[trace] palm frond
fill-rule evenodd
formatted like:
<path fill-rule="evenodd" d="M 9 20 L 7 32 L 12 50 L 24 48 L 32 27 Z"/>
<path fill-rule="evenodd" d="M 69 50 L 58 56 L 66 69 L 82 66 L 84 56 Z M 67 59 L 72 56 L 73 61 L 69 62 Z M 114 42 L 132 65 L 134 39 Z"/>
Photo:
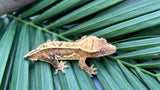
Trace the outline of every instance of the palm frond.
<path fill-rule="evenodd" d="M 160 89 L 160 70 L 159 72 L 160 64 L 159 58 L 160 56 L 160 42 L 159 44 L 160 39 L 159 35 L 160 27 L 160 13 L 159 8 L 160 0 L 93 0 L 95 1 L 87 0 L 41 0 L 23 8 L 17 10 L 12 13 L 1 16 L 0 21 L 0 82 L 0 90 L 4 90 L 8 89 L 15 90 L 36 90 L 54 90 L 52 89 L 61 90 L 65 90 L 84 89 L 90 90 L 103 89 L 125 90 L 132 89 L 130 90 L 138 89 L 146 90 L 149 89 Z M 77 39 L 85 35 L 94 35 L 100 37 L 106 38 L 109 42 L 114 44 L 117 48 L 116 54 L 108 56 L 92 59 L 87 59 L 87 64 L 94 64 L 98 69 L 98 74 L 92 78 L 84 71 L 80 69 L 78 65 L 78 61 L 67 61 L 67 65 L 69 66 L 69 69 L 65 69 L 65 74 L 59 72 L 55 77 L 54 73 L 55 69 L 48 63 L 40 61 L 34 61 L 26 60 L 22 57 L 26 54 L 31 50 L 35 48 L 46 41 L 47 39 L 72 42 Z"/>

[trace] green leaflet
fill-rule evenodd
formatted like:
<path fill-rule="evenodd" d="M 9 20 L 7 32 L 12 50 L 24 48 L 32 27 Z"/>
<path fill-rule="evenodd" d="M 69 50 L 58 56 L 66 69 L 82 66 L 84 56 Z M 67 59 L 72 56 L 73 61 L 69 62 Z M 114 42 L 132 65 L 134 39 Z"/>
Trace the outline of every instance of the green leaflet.
<path fill-rule="evenodd" d="M 29 68 L 29 61 L 24 59 L 23 57 L 29 50 L 29 31 L 28 29 L 27 31 L 28 27 L 25 23 L 25 25 L 22 26 L 24 27 L 22 27 L 19 39 L 17 48 L 15 57 L 14 62 L 13 72 L 11 80 L 10 89 L 11 90 L 28 90 L 28 84 Z"/>
<path fill-rule="evenodd" d="M 0 90 L 4 90 L 2 89 L 7 90 L 9 85 L 12 74 L 12 70 L 15 56 L 16 51 L 18 43 L 20 31 L 21 29 L 21 24 L 20 23 L 16 21 L 17 25 L 16 24 L 17 29 L 16 27 L 16 33 L 14 39 L 14 41 L 12 42 L 14 42 L 10 51 L 10 55 L 9 55 L 5 69 L 5 72 L 4 72 L 2 81 L 0 86 Z"/>
<path fill-rule="evenodd" d="M 131 89 L 129 90 L 133 89 L 132 90 L 135 88 L 131 86 L 133 85 L 130 85 L 130 84 L 125 77 L 125 76 L 122 72 L 118 66 L 114 61 L 104 58 L 103 57 L 102 65 L 103 63 L 105 67 L 107 71 L 107 73 L 108 71 L 111 76 L 116 82 L 118 86 L 119 87 L 124 90 Z"/>
<path fill-rule="evenodd" d="M 151 27 L 144 30 L 135 34 L 132 36 L 130 37 L 159 37 L 160 33 L 160 25 L 156 25 L 158 26 Z"/>
<path fill-rule="evenodd" d="M 135 67 L 148 68 L 160 68 L 160 60 L 154 60 L 150 61 L 138 64 L 134 65 Z"/>
<path fill-rule="evenodd" d="M 2 80 L 5 69 L 9 55 L 13 42 L 14 39 L 17 26 L 16 27 L 17 23 L 14 19 L 10 24 L 6 31 L 5 32 L 0 42 L 0 66 L 1 64 L 0 73 L 0 86 L 2 81 Z"/>
<path fill-rule="evenodd" d="M 74 71 L 76 75 L 77 79 L 78 82 L 80 87 L 82 88 L 80 89 L 87 90 L 89 89 L 90 90 L 96 90 L 96 87 L 92 80 L 88 74 L 88 72 L 87 74 L 84 70 L 80 69 L 79 64 L 78 66 L 78 61 L 72 61 L 71 63 L 73 66 Z"/>
<path fill-rule="evenodd" d="M 57 75 L 61 84 L 61 88 L 64 90 L 64 89 L 69 90 L 76 90 L 74 89 L 80 90 L 80 87 L 77 80 L 75 75 L 73 71 L 73 67 L 72 69 L 71 64 L 70 62 L 67 62 L 67 64 L 69 67 L 69 69 L 65 69 L 65 74 L 63 74 L 63 73 L 59 71 Z"/>
<path fill-rule="evenodd" d="M 139 80 L 136 76 L 123 65 L 119 59 L 118 61 L 117 61 L 121 69 L 126 77 L 126 80 L 127 78 L 128 82 L 130 82 L 130 83 L 136 90 L 140 89 L 141 90 L 147 90 L 146 86 Z"/>
<path fill-rule="evenodd" d="M 155 11 L 155 12 L 142 16 L 126 21 L 115 25 L 109 27 L 98 31 L 91 34 L 92 35 L 99 36 L 97 37 L 111 38 L 121 36 L 129 33 L 133 33 L 134 32 L 139 31 L 148 27 L 155 26 L 155 25 L 159 25 L 160 23 L 159 24 L 160 18 L 159 19 L 160 15 L 160 11 Z"/>
<path fill-rule="evenodd" d="M 136 68 L 137 73 L 138 73 L 145 83 L 150 90 L 158 90 L 160 87 L 160 85 L 158 81 L 154 78 L 148 75 L 141 72 L 139 68 Z"/>
<path fill-rule="evenodd" d="M 97 74 L 98 72 L 97 77 L 100 82 L 102 86 L 105 90 L 112 89 L 116 90 L 120 90 L 120 86 L 119 88 L 116 82 L 112 77 L 111 79 L 111 74 L 110 76 L 109 72 L 107 72 L 104 66 L 105 65 L 100 64 L 100 61 L 98 60 L 94 61 L 96 60 L 90 60 L 91 63 L 95 63 L 94 64 L 97 69 L 98 67 Z"/>
<path fill-rule="evenodd" d="M 54 6 L 43 13 L 39 16 L 33 20 L 32 21 L 33 23 L 37 23 L 44 20 L 49 18 L 52 17 L 52 18 L 58 15 L 58 14 L 68 10 L 72 8 L 77 4 L 83 2 L 81 1 L 85 2 L 82 0 L 64 0 L 60 2 Z"/>
<path fill-rule="evenodd" d="M 35 13 L 48 6 L 56 1 L 57 0 L 44 0 L 35 5 L 30 9 L 22 13 L 20 17 L 23 18 L 25 18 Z"/>
<path fill-rule="evenodd" d="M 62 35 L 72 35 L 74 33 L 82 33 L 92 31 L 90 30 L 100 29 L 104 27 L 108 27 L 107 26 L 115 24 L 115 23 L 130 19 L 147 13 L 150 12 L 160 9 L 160 5 L 159 7 L 160 1 L 156 0 L 152 1 L 154 0 L 144 0 L 146 1 L 142 1 L 138 3 L 136 3 L 131 5 L 112 12 L 108 13 L 107 12 L 102 15 L 99 16 L 86 21 L 87 22 L 84 22 L 68 30 L 61 34 Z"/>
<path fill-rule="evenodd" d="M 116 46 L 118 50 L 127 50 L 128 51 L 141 49 L 153 47 L 158 46 L 160 45 L 160 41 L 159 43 L 160 39 L 160 37 L 154 37 L 156 38 L 151 38 L 136 40 L 134 40 L 126 42 L 118 43 L 114 45 Z"/>
<path fill-rule="evenodd" d="M 29 66 L 29 90 L 35 90 L 36 89 L 35 84 L 36 84 L 35 81 L 36 80 L 35 77 L 35 62 L 34 61 L 30 61 Z M 29 41 L 30 45 L 29 51 L 30 49 L 30 51 L 34 49 L 35 47 L 35 42 L 34 44 L 35 38 L 35 34 L 36 30 L 32 27 L 29 27 L 30 43 Z"/>
<path fill-rule="evenodd" d="M 116 58 L 156 58 L 160 57 L 159 55 L 160 53 L 160 47 L 159 46 L 157 47 L 149 48 L 135 51 L 126 53 L 125 54 L 121 54 L 115 57 Z"/>
<path fill-rule="evenodd" d="M 93 1 L 90 3 L 86 5 L 85 5 L 82 7 L 74 11 L 59 19 L 47 26 L 46 26 L 47 28 L 58 27 L 62 25 L 67 24 L 71 22 L 75 21 L 84 17 L 88 15 L 90 15 L 96 12 L 106 8 L 115 4 L 123 0 L 96 0 L 94 1 Z"/>

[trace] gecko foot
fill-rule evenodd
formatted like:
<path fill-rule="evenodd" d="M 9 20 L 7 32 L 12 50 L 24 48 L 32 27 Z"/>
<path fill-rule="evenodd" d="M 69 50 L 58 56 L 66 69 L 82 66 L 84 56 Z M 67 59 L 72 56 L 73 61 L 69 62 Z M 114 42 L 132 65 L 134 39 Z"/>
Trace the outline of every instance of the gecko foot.
<path fill-rule="evenodd" d="M 66 73 L 65 72 L 64 68 L 69 68 L 69 66 L 65 65 L 67 62 L 63 62 L 61 61 L 57 67 L 54 74 L 55 76 L 57 74 L 60 69 L 62 72 L 62 73 Z"/>
<path fill-rule="evenodd" d="M 92 64 L 91 67 L 89 67 L 88 71 L 87 71 L 92 78 L 93 76 L 91 75 L 97 75 L 97 72 L 94 71 L 98 69 L 99 68 L 93 68 L 94 66 L 94 64 Z"/>

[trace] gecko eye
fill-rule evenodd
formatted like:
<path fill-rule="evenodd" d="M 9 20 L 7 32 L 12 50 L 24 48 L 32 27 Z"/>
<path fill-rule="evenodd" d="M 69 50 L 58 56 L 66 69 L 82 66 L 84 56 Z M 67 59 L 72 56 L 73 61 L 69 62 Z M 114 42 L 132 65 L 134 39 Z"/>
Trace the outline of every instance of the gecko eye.
<path fill-rule="evenodd" d="M 107 51 L 105 50 L 107 49 L 103 48 L 99 51 L 103 54 Z"/>

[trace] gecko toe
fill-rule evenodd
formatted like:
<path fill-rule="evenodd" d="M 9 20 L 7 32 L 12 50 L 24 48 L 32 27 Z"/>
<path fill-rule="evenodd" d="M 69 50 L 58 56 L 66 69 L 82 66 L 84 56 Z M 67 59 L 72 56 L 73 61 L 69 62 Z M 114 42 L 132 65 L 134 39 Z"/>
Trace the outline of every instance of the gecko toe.
<path fill-rule="evenodd" d="M 94 64 L 92 64 L 91 67 L 92 69 L 94 66 Z"/>
<path fill-rule="evenodd" d="M 55 75 L 57 75 L 58 71 L 57 68 L 54 74 Z"/>
<path fill-rule="evenodd" d="M 60 62 L 56 69 L 55 74 L 56 75 L 60 69 L 62 72 L 63 73 L 65 73 L 65 70 L 63 69 L 68 68 L 69 68 L 69 66 L 64 64 L 68 62 L 64 62 L 60 61 Z"/>
<path fill-rule="evenodd" d="M 92 77 L 94 76 L 92 74 L 88 74 Z"/>
<path fill-rule="evenodd" d="M 97 75 L 97 72 L 94 71 L 98 69 L 99 68 L 93 68 L 94 66 L 94 64 L 92 64 L 88 71 L 89 74 L 92 78 L 93 76 L 91 75 Z"/>
<path fill-rule="evenodd" d="M 68 69 L 69 67 L 70 66 L 66 65 L 63 67 Z"/>
<path fill-rule="evenodd" d="M 61 69 L 63 70 L 61 70 L 63 74 L 65 74 L 65 70 Z"/>
<path fill-rule="evenodd" d="M 94 70 L 98 70 L 98 68 L 93 68 Z"/>
<path fill-rule="evenodd" d="M 63 64 L 66 64 L 68 62 L 64 61 Z"/>

